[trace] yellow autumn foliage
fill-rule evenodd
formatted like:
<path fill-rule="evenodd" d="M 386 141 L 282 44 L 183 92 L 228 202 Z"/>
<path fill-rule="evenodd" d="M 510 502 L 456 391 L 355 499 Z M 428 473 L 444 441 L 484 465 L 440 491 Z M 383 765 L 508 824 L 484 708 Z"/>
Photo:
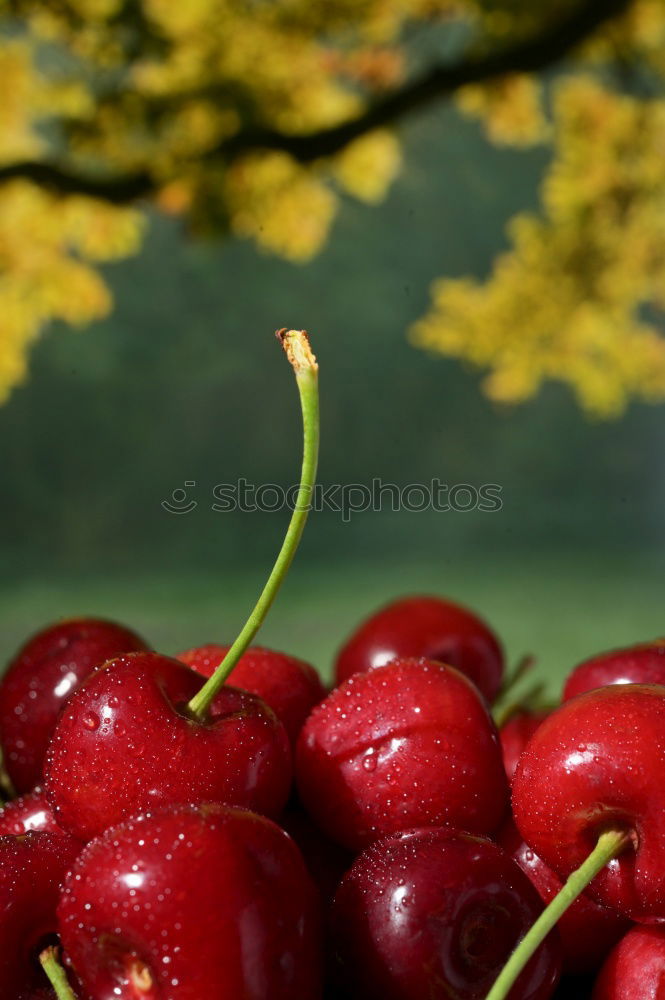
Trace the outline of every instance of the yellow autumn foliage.
<path fill-rule="evenodd" d="M 665 103 L 617 95 L 589 76 L 572 77 L 556 87 L 554 117 L 557 140 L 554 157 L 543 183 L 543 215 L 524 214 L 510 223 L 511 251 L 499 257 L 489 281 L 443 280 L 434 285 L 432 310 L 412 328 L 412 338 L 420 347 L 488 369 L 484 389 L 497 402 L 521 402 L 534 394 L 546 378 L 569 384 L 583 408 L 599 418 L 620 415 L 632 397 L 652 402 L 665 399 L 665 343 L 654 315 L 665 306 L 665 188 L 663 169 L 665 146 Z"/>
<path fill-rule="evenodd" d="M 457 99 L 458 106 L 464 113 L 482 120 L 489 138 L 493 143 L 519 146 L 528 146 L 548 138 L 549 128 L 542 106 L 541 86 L 532 77 L 522 74 L 510 74 L 488 84 L 466 86 L 460 90 Z"/>
<path fill-rule="evenodd" d="M 139 0 L 131 5 L 115 0 L 19 0 L 0 2 L 0 363 L 0 400 L 26 376 L 29 347 L 53 319 L 83 325 L 109 312 L 112 298 L 97 265 L 140 250 L 146 207 L 186 217 L 192 230 L 229 232 L 296 263 L 307 263 L 326 243 L 343 193 L 374 205 L 382 199 L 402 166 L 399 139 L 387 127 L 373 127 L 334 153 L 301 157 L 280 148 L 232 147 L 244 132 L 309 137 L 348 121 L 422 71 L 438 52 L 463 61 L 537 34 L 581 0 L 533 6 L 525 0 L 280 0 L 246 3 L 229 0 Z M 516 403 L 532 397 L 546 379 L 566 383 L 586 410 L 602 418 L 620 414 L 632 399 L 665 399 L 665 357 L 658 319 L 663 310 L 665 137 L 663 83 L 665 72 L 665 0 L 634 0 L 624 15 L 602 27 L 579 47 L 554 80 L 514 72 L 459 89 L 456 107 L 478 121 L 491 143 L 521 147 L 549 143 L 553 156 L 542 182 L 542 211 L 518 216 L 509 225 L 511 249 L 497 260 L 488 281 L 443 279 L 435 283 L 431 310 L 411 331 L 414 344 L 480 368 L 486 392 L 500 403 Z M 91 179 L 86 198 L 72 188 L 42 187 L 35 173 L 2 178 L 2 171 L 24 161 L 63 165 L 68 176 Z M 91 197 L 95 182 L 139 178 L 134 194 L 118 200 Z"/>
<path fill-rule="evenodd" d="M 64 148 L 73 173 L 105 177 L 143 171 L 153 179 L 155 206 L 173 214 L 192 212 L 198 225 L 213 204 L 234 234 L 299 264 L 307 261 L 322 248 L 335 217 L 340 189 L 372 204 L 381 199 L 399 169 L 400 154 L 396 138 L 382 129 L 359 139 L 330 161 L 305 167 L 284 152 L 257 151 L 236 158 L 224 169 L 201 160 L 240 129 L 246 114 L 256 115 L 262 124 L 296 134 L 327 127 L 361 111 L 369 95 L 400 82 L 404 69 L 396 39 L 403 24 L 428 5 L 377 0 L 331 0 L 325 4 L 296 0 L 275 4 L 238 5 L 234 0 L 189 0 L 185 5 L 162 0 L 141 0 L 131 23 L 120 0 L 68 0 L 58 5 L 29 0 L 19 5 L 22 22 L 0 11 L 0 165 L 51 158 Z M 90 198 L 52 192 L 24 179 L 0 185 L 0 401 L 26 376 L 29 347 L 52 319 L 82 326 L 106 314 L 112 306 L 109 288 L 94 265 L 139 251 L 144 225 L 142 210 Z"/>
<path fill-rule="evenodd" d="M 262 249 L 277 253 L 294 261 L 304 263 L 319 250 L 325 239 L 336 208 L 336 199 L 324 183 L 283 153 L 274 152 L 247 156 L 230 167 L 225 176 L 225 192 L 232 230 L 239 236 L 254 238 Z"/>
<path fill-rule="evenodd" d="M 105 283 L 90 262 L 107 261 L 135 252 L 140 245 L 143 223 L 141 215 L 133 210 L 113 208 L 94 200 L 79 197 L 57 198 L 26 182 L 18 180 L 0 188 L 0 401 L 4 401 L 12 387 L 26 377 L 28 349 L 48 321 L 59 319 L 75 326 L 82 326 L 107 314 L 111 307 L 111 298 Z"/>

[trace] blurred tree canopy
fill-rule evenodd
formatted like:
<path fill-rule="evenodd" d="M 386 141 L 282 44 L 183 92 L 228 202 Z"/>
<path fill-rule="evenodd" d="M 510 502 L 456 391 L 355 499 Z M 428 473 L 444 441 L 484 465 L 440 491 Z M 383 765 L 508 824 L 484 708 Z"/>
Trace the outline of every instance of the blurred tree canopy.
<path fill-rule="evenodd" d="M 553 148 L 538 213 L 520 213 L 510 224 L 511 244 L 486 281 L 441 279 L 434 285 L 430 312 L 412 325 L 411 341 L 427 350 L 453 357 L 486 371 L 484 389 L 493 400 L 512 404 L 527 399 L 549 378 L 568 384 L 585 410 L 600 417 L 618 416 L 632 398 L 658 402 L 665 397 L 665 340 L 659 333 L 665 294 L 665 0 L 451 0 L 85 0 L 0 0 L 0 398 L 25 377 L 30 345 L 52 318 L 83 325 L 108 313 L 112 301 L 98 265 L 139 251 L 149 208 L 182 217 L 191 234 L 234 234 L 295 262 L 305 263 L 325 244 L 342 193 L 370 202 L 379 202 L 400 168 L 400 148 L 395 126 L 431 103 L 453 97 L 463 113 L 480 118 L 492 143 L 525 146 L 544 142 Z"/>

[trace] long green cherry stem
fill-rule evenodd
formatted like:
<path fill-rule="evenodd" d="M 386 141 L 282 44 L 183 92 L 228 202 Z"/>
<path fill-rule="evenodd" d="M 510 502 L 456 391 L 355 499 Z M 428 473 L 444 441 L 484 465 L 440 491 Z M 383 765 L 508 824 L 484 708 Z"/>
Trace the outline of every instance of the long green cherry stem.
<path fill-rule="evenodd" d="M 65 972 L 58 959 L 57 952 L 54 947 L 48 946 L 39 956 L 40 962 L 56 994 L 57 1000 L 76 1000 L 75 995 L 69 984 Z"/>
<path fill-rule="evenodd" d="M 301 403 L 303 427 L 303 453 L 300 483 L 290 522 L 281 548 L 269 577 L 257 602 L 239 635 L 213 674 L 189 703 L 188 708 L 191 714 L 200 719 L 204 719 L 214 698 L 259 630 L 289 569 L 300 541 L 310 508 L 318 461 L 319 431 L 318 366 L 305 331 L 279 330 L 277 335 L 294 370 Z"/>
<path fill-rule="evenodd" d="M 505 965 L 487 996 L 486 1000 L 505 1000 L 519 975 L 536 950 L 566 911 L 607 863 L 618 856 L 631 842 L 630 835 L 624 831 L 612 830 L 601 834 L 594 849 L 578 869 L 572 873 L 559 892 L 550 902 L 524 937 L 519 943 Z"/>

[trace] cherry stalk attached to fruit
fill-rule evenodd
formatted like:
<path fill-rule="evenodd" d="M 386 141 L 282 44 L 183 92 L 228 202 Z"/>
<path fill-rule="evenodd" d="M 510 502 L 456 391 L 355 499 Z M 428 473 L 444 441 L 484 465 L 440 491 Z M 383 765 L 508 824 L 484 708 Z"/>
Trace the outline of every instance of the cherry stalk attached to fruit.
<path fill-rule="evenodd" d="M 649 924 L 661 921 L 665 909 L 665 856 L 663 833 L 665 810 L 665 685 L 615 684 L 579 695 L 551 714 L 539 727 L 520 758 L 513 784 L 514 819 L 525 841 L 559 877 L 569 879 L 513 953 L 486 1000 L 504 1000 L 521 969 L 544 936 L 586 887 L 596 901 L 639 923 Z"/>
<path fill-rule="evenodd" d="M 309 511 L 318 458 L 318 367 L 304 331 L 290 331 L 277 334 L 294 371 L 301 403 L 304 437 L 300 487 L 286 535 L 271 573 L 252 613 L 213 676 L 201 686 L 201 677 L 180 662 L 155 654 L 136 654 L 110 661 L 74 692 L 58 722 L 49 748 L 45 787 L 58 823 L 80 839 L 89 839 L 127 816 L 165 803 L 225 801 L 276 816 L 286 803 L 291 781 L 291 754 L 285 729 L 266 705 L 254 696 L 224 684 L 262 624 L 294 557 Z"/>

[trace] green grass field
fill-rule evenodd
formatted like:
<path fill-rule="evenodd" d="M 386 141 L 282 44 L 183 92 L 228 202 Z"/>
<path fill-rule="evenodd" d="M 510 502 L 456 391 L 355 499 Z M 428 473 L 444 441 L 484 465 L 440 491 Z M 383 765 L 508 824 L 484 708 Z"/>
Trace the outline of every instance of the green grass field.
<path fill-rule="evenodd" d="M 261 642 L 308 658 L 328 677 L 336 647 L 363 616 L 393 596 L 416 591 L 441 593 L 470 604 L 483 614 L 504 638 L 510 663 L 527 651 L 538 657 L 538 675 L 546 679 L 553 695 L 571 666 L 593 652 L 665 634 L 665 612 L 662 599 L 662 558 L 654 552 L 578 552 L 531 551 L 524 553 L 488 552 L 456 555 L 441 564 L 434 558 L 426 565 L 393 562 L 309 567 L 297 561 L 260 636 Z M 114 576 L 42 577 L 4 585 L 0 589 L 0 655 L 4 663 L 27 635 L 47 622 L 62 616 L 97 614 L 119 619 L 133 626 L 157 648 L 168 653 L 207 641 L 229 641 L 241 626 L 262 585 L 264 572 L 260 567 L 240 573 L 151 575 Z"/>

